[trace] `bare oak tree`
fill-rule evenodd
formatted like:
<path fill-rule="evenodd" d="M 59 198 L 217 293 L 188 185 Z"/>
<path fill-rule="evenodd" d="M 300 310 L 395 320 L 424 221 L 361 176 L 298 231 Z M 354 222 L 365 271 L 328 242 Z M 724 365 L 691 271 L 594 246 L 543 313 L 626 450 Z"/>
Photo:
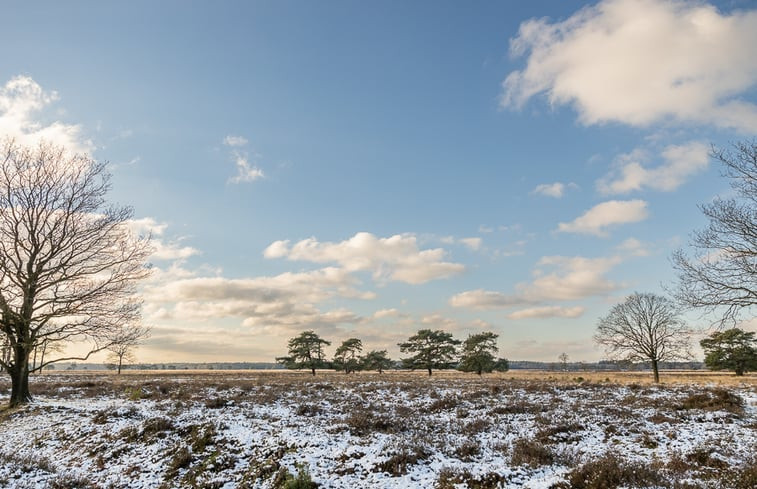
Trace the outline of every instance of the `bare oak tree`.
<path fill-rule="evenodd" d="M 119 375 L 125 362 L 134 362 L 134 356 L 133 351 L 143 339 L 149 335 L 149 329 L 137 323 L 123 326 L 112 339 L 112 344 L 106 348 L 109 352 L 108 358 L 114 365 Z"/>
<path fill-rule="evenodd" d="M 622 302 L 612 307 L 608 315 L 600 319 L 594 339 L 596 343 L 604 347 L 609 357 L 626 359 L 632 361 L 649 361 L 653 370 L 655 382 L 659 382 L 659 362 L 690 358 L 690 340 L 692 332 L 679 317 L 679 312 L 673 302 L 665 297 L 650 293 L 633 293 Z"/>
<path fill-rule="evenodd" d="M 678 282 L 675 294 L 679 301 L 692 307 L 700 308 L 707 313 L 719 312 L 719 324 L 735 323 L 741 313 L 757 305 L 757 142 L 735 144 L 731 150 L 714 150 L 712 155 L 724 165 L 723 175 L 728 178 L 735 193 L 733 198 L 719 198 L 701 206 L 702 213 L 709 219 L 709 226 L 692 234 L 690 245 L 694 250 L 691 256 L 678 249 L 673 255 L 672 262 L 678 273 Z"/>
<path fill-rule="evenodd" d="M 19 146 L 12 141 L 6 141 L 0 150 L 0 332 L 9 353 L 0 360 L 0 366 L 10 374 L 12 382 L 10 406 L 26 403 L 31 399 L 29 390 L 30 354 L 41 348 L 48 352 L 59 346 L 77 342 L 80 353 L 53 357 L 45 356 L 32 368 L 41 369 L 57 361 L 87 359 L 91 354 L 111 346 L 124 326 L 139 322 L 141 304 L 136 295 L 136 283 L 149 273 L 146 260 L 150 252 L 149 237 L 134 237 L 127 226 L 133 211 L 128 207 L 107 205 L 105 197 L 110 188 L 110 177 L 103 162 L 97 162 L 87 155 L 67 153 L 65 149 L 45 143 L 33 148 Z"/>

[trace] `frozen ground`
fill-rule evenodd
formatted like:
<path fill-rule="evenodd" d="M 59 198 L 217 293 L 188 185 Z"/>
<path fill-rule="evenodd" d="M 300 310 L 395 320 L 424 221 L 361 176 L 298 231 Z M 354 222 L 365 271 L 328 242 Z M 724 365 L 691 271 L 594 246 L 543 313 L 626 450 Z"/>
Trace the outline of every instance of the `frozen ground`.
<path fill-rule="evenodd" d="M 1 412 L 0 487 L 19 488 L 188 488 L 307 487 L 292 485 L 297 473 L 306 471 L 319 487 L 348 488 L 495 488 L 608 488 L 612 487 L 757 488 L 757 391 L 752 384 L 722 388 L 692 385 L 660 386 L 629 384 L 513 380 L 506 377 L 424 377 L 417 375 L 306 376 L 298 375 L 227 374 L 210 376 L 47 376 L 34 379 L 35 402 L 27 408 Z"/>

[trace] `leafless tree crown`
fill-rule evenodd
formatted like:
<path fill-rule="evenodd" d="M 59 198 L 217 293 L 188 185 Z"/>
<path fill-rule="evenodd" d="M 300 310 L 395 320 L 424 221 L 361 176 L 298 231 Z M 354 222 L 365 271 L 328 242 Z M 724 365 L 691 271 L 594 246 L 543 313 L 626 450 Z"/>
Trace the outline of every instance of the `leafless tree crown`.
<path fill-rule="evenodd" d="M 606 317 L 601 318 L 594 338 L 597 344 L 603 346 L 610 357 L 623 358 L 634 361 L 644 361 L 659 362 L 690 358 L 690 343 L 691 331 L 679 317 L 678 311 L 674 303 L 665 297 L 649 293 L 635 293 L 627 297 L 625 301 L 614 306 Z"/>
<path fill-rule="evenodd" d="M 0 329 L 6 345 L 11 349 L 31 351 L 40 346 L 88 340 L 91 352 L 100 350 L 115 342 L 124 325 L 137 323 L 140 318 L 140 302 L 136 295 L 136 283 L 150 273 L 146 261 L 150 251 L 149 237 L 134 237 L 127 225 L 133 211 L 128 207 L 107 205 L 105 198 L 110 186 L 106 165 L 85 155 L 68 153 L 62 148 L 43 143 L 33 148 L 21 147 L 10 140 L 1 145 L 0 162 Z M 0 358 L 0 364 L 10 370 L 12 357 Z M 66 359 L 83 359 L 87 357 L 45 359 L 45 364 Z"/>
<path fill-rule="evenodd" d="M 680 302 L 703 310 L 707 313 L 718 312 L 717 316 L 720 323 L 735 322 L 741 314 L 757 305 L 757 142 L 735 144 L 731 150 L 713 150 L 713 157 L 721 162 L 724 168 L 723 175 L 728 178 L 735 193 L 734 198 L 718 198 L 710 203 L 701 206 L 702 213 L 709 219 L 709 226 L 692 234 L 690 245 L 694 249 L 690 255 L 679 249 L 671 257 L 678 274 L 678 283 L 675 295 Z"/>

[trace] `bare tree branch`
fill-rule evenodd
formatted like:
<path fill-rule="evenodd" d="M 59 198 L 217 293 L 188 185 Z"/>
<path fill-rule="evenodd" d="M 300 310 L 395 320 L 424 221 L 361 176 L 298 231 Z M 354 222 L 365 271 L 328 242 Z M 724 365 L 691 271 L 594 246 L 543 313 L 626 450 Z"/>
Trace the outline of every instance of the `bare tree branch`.
<path fill-rule="evenodd" d="M 751 310 L 757 303 L 757 143 L 753 141 L 749 143 L 736 143 L 730 151 L 713 148 L 712 156 L 723 164 L 723 176 L 728 178 L 737 197 L 727 199 L 719 198 L 699 208 L 709 220 L 707 228 L 692 233 L 690 245 L 693 250 L 690 255 L 679 249 L 672 256 L 673 265 L 678 273 L 678 283 L 674 293 L 677 300 L 689 306 L 702 309 L 706 314 L 714 314 L 721 326 L 727 323 L 735 324 L 743 313 Z"/>
<path fill-rule="evenodd" d="M 609 357 L 622 358 L 632 361 L 649 361 L 653 369 L 655 382 L 659 382 L 659 373 L 658 366 L 660 362 L 681 359 L 691 358 L 690 345 L 692 332 L 679 317 L 679 312 L 672 301 L 662 296 L 649 293 L 634 293 L 611 309 L 608 315 L 600 319 L 594 339 L 596 343 L 604 347 Z"/>
<path fill-rule="evenodd" d="M 110 177 L 103 162 L 97 162 L 87 155 L 67 153 L 65 149 L 45 143 L 33 148 L 22 147 L 9 140 L 2 146 L 0 158 L 0 331 L 10 353 L 1 364 L 12 376 L 11 405 L 29 400 L 28 384 L 29 356 L 43 346 L 47 350 L 71 342 L 89 342 L 92 348 L 85 358 L 114 344 L 128 332 L 131 325 L 139 323 L 141 304 L 136 295 L 136 284 L 150 272 L 145 262 L 151 250 L 149 237 L 133 237 L 126 223 L 132 216 L 131 208 L 106 204 L 105 196 L 110 189 Z M 52 359 L 48 357 L 30 369 L 35 370 L 65 358 Z"/>

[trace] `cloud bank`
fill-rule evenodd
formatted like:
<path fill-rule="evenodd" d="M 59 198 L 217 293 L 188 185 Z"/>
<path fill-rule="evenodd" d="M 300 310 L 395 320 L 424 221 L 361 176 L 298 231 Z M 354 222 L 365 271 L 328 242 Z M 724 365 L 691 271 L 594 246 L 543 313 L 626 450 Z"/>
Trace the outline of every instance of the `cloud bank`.
<path fill-rule="evenodd" d="M 711 5 L 698 2 L 651 0 L 607 0 L 582 9 L 564 21 L 551 22 L 547 19 L 532 19 L 521 24 L 518 35 L 509 42 L 513 56 L 527 56 L 525 69 L 510 73 L 504 81 L 501 107 L 520 108 L 535 95 L 544 94 L 553 106 L 569 105 L 577 111 L 580 121 L 586 125 L 616 122 L 642 127 L 661 122 L 694 123 L 734 129 L 747 133 L 757 133 L 757 106 L 738 97 L 757 86 L 757 58 L 748 47 L 757 46 L 757 11 L 738 11 L 725 15 Z"/>
<path fill-rule="evenodd" d="M 379 238 L 370 233 L 361 232 L 348 239 L 340 242 L 320 242 L 313 237 L 292 244 L 287 240 L 275 241 L 264 250 L 264 256 L 269 259 L 278 258 L 285 258 L 292 261 L 304 261 L 316 263 L 335 263 L 351 272 L 367 271 L 372 273 L 374 280 L 381 281 L 391 280 L 413 284 L 421 284 L 434 280 L 446 278 L 463 272 L 465 268 L 462 264 L 444 261 L 446 251 L 440 248 L 420 250 L 415 235 L 396 235 L 386 238 Z"/>

